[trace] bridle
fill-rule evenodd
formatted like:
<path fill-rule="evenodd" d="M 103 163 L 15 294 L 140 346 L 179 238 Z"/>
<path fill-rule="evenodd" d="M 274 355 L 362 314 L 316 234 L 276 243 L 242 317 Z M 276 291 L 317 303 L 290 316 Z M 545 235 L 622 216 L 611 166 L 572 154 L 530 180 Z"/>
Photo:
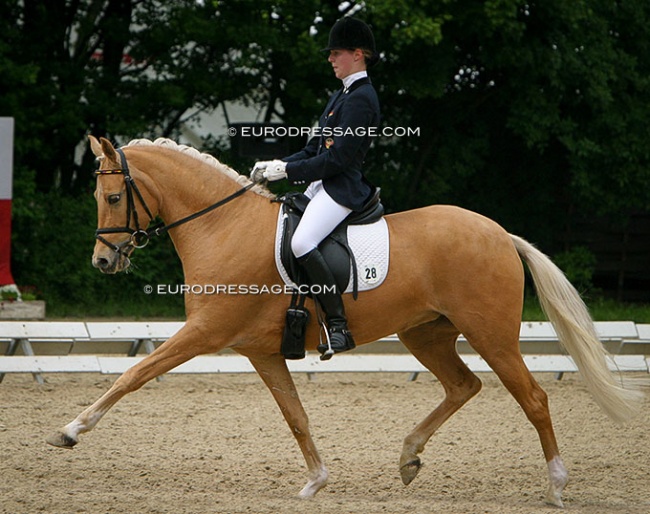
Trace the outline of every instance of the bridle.
<path fill-rule="evenodd" d="M 98 228 L 95 233 L 95 238 L 119 254 L 128 257 L 127 248 L 141 249 L 147 245 L 152 235 L 160 236 L 175 227 L 193 220 L 223 205 L 240 196 L 259 183 L 252 182 L 225 198 L 201 210 L 169 224 L 161 222 L 150 228 L 146 228 L 154 218 L 130 172 L 126 158 L 122 149 L 115 149 L 120 158 L 121 167 L 112 169 L 99 169 L 94 172 L 95 176 L 119 174 L 123 175 L 126 191 L 127 210 L 126 215 L 126 225 L 122 227 Z M 130 235 L 129 239 L 119 244 L 112 243 L 103 237 L 104 234 L 113 234 L 116 233 L 126 233 Z M 145 227 L 141 226 L 136 206 L 136 198 L 142 206 L 149 217 L 149 221 Z M 135 228 L 131 228 L 131 218 L 133 218 Z"/>
<path fill-rule="evenodd" d="M 135 197 L 139 200 L 148 216 L 150 221 L 154 218 L 146 203 L 137 185 L 130 174 L 125 155 L 121 149 L 117 149 L 121 162 L 121 167 L 112 169 L 99 169 L 95 171 L 95 176 L 118 174 L 123 174 L 126 191 L 127 210 L 126 217 L 126 225 L 122 227 L 102 228 L 98 228 L 95 233 L 95 237 L 100 241 L 119 254 L 126 256 L 127 254 L 123 251 L 125 247 L 142 248 L 146 246 L 150 236 L 149 232 L 141 227 L 135 202 Z M 113 234 L 116 233 L 128 233 L 131 237 L 126 241 L 119 244 L 112 243 L 103 237 L 104 234 Z M 135 229 L 131 228 L 131 216 L 135 225 Z"/>

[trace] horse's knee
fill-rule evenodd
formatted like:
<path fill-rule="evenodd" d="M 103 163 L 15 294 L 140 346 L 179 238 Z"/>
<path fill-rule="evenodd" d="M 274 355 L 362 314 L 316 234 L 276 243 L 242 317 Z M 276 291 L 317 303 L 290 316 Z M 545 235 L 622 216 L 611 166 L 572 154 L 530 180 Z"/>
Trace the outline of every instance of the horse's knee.
<path fill-rule="evenodd" d="M 123 395 L 133 392 L 143 386 L 145 382 L 142 381 L 142 374 L 131 368 L 130 368 L 117 378 L 112 387 L 113 392 Z"/>

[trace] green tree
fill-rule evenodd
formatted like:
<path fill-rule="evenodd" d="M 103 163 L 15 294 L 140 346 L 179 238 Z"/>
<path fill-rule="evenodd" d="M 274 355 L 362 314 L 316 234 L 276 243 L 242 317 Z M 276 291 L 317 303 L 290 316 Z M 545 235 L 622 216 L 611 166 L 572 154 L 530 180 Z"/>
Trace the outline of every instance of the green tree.
<path fill-rule="evenodd" d="M 420 128 L 419 136 L 379 138 L 367 159 L 369 178 L 382 187 L 384 200 L 390 212 L 436 203 L 453 203 L 477 210 L 548 249 L 569 250 L 570 238 L 579 219 L 604 213 L 624 224 L 631 209 L 650 210 L 648 130 L 646 120 L 650 119 L 648 29 L 650 5 L 644 2 L 597 0 L 528 2 L 521 0 L 466 0 L 448 1 L 367 0 L 363 2 L 264 0 L 218 1 L 171 0 L 165 3 L 152 0 L 0 0 L 3 16 L 0 20 L 0 114 L 16 117 L 15 219 L 16 275 L 32 282 L 42 281 L 44 262 L 40 254 L 44 240 L 55 255 L 65 250 L 74 262 L 88 262 L 89 245 L 74 238 L 79 234 L 92 234 L 95 216 L 85 206 L 93 186 L 89 172 L 94 166 L 83 137 L 87 132 L 125 142 L 134 137 L 178 137 L 183 123 L 234 100 L 260 106 L 264 122 L 276 116 L 292 126 L 311 126 L 337 83 L 322 52 L 332 23 L 345 13 L 362 17 L 372 25 L 383 59 L 370 73 L 381 98 L 384 126 Z M 205 147 L 242 171 L 253 162 L 229 154 L 227 141 L 216 134 L 205 140 Z M 178 265 L 170 251 L 156 260 L 173 270 Z M 52 278 L 49 294 L 63 287 Z"/>
<path fill-rule="evenodd" d="M 397 184 L 397 206 L 445 201 L 468 206 L 503 221 L 510 229 L 544 236 L 536 227 L 546 219 L 553 232 L 562 226 L 562 219 L 575 207 L 584 212 L 622 213 L 633 207 L 647 209 L 650 205 L 647 185 L 650 171 L 647 148 L 648 128 L 643 122 L 650 113 L 648 80 L 647 23 L 649 6 L 638 2 L 610 2 L 597 0 L 530 2 L 511 0 L 448 2 L 419 2 L 416 8 L 406 10 L 405 2 L 379 1 L 367 2 L 367 17 L 375 22 L 378 39 L 387 56 L 378 74 L 383 83 L 382 102 L 388 121 L 421 127 L 421 137 L 399 141 L 398 159 L 390 160 L 394 170 L 384 180 Z M 395 144 L 379 156 L 378 162 L 385 162 Z"/>
<path fill-rule="evenodd" d="M 16 118 L 14 221 L 14 271 L 19 284 L 35 284 L 49 300 L 95 308 L 89 298 L 116 299 L 127 298 L 140 290 L 141 281 L 124 288 L 115 287 L 123 278 L 100 277 L 89 265 L 95 225 L 91 197 L 93 160 L 84 138 L 87 132 L 125 142 L 133 137 L 178 136 L 182 121 L 222 102 L 245 97 L 257 85 L 254 66 L 242 65 L 231 39 L 236 27 L 220 21 L 220 12 L 210 4 L 204 6 L 192 1 L 159 2 L 146 0 L 26 1 L 0 0 L 2 11 L 0 49 L 0 113 Z M 152 270 L 167 269 L 158 278 L 179 279 L 179 265 L 169 242 L 160 246 L 161 252 L 143 252 L 136 274 L 144 281 Z"/>

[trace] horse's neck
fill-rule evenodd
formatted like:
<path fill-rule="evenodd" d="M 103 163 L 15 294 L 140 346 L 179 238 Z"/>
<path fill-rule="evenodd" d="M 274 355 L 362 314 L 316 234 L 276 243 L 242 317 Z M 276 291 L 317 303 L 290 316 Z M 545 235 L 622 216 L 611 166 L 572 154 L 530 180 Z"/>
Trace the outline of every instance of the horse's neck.
<path fill-rule="evenodd" d="M 235 262 L 240 263 L 246 258 L 246 243 L 252 243 L 249 254 L 254 254 L 254 250 L 268 247 L 268 252 L 271 256 L 278 205 L 271 203 L 269 199 L 252 191 L 249 191 L 213 211 L 170 230 L 170 234 L 183 265 L 187 280 L 203 279 L 202 274 L 211 275 L 218 270 L 222 279 L 230 272 L 237 273 L 234 269 L 230 269 Z M 161 159 L 148 161 L 149 168 L 142 168 L 155 183 L 161 197 L 160 216 L 168 224 L 197 212 L 227 197 L 243 187 L 229 176 L 205 163 L 195 162 L 186 156 L 176 156 L 172 153 L 173 162 L 165 162 Z"/>

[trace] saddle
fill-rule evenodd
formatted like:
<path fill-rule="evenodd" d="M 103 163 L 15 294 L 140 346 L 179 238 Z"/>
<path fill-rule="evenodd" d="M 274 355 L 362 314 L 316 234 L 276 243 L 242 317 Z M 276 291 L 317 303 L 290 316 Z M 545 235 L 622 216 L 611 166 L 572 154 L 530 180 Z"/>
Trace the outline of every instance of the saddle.
<path fill-rule="evenodd" d="M 376 188 L 375 193 L 366 203 L 361 211 L 352 213 L 334 229 L 332 233 L 320 243 L 319 249 L 329 266 L 335 278 L 338 289 L 344 292 L 350 281 L 350 274 L 352 273 L 352 289 L 353 297 L 356 301 L 358 294 L 358 283 L 357 268 L 354 254 L 350 247 L 348 240 L 348 227 L 354 225 L 366 225 L 374 223 L 384 215 L 384 208 L 380 200 L 380 189 Z M 275 201 L 282 203 L 282 215 L 284 223 L 280 248 L 280 256 L 282 264 L 293 283 L 301 285 L 310 285 L 306 274 L 291 251 L 291 241 L 295 230 L 310 200 L 304 193 L 290 192 L 278 197 Z"/>

